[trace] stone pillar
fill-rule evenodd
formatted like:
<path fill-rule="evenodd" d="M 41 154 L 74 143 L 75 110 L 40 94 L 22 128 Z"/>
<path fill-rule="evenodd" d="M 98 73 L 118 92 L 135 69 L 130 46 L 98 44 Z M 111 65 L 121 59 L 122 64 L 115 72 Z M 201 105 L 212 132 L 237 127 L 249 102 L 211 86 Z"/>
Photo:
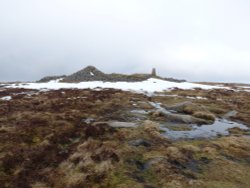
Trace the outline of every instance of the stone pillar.
<path fill-rule="evenodd" d="M 158 76 L 156 74 L 156 69 L 154 68 L 153 67 L 151 75 L 154 77 Z"/>

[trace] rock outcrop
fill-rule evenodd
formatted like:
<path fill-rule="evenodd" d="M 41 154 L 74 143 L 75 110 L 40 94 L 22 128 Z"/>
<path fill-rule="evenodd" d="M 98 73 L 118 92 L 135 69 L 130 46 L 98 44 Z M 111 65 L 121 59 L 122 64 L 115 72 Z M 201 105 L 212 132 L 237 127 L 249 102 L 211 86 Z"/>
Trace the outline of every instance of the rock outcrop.
<path fill-rule="evenodd" d="M 106 74 L 102 72 L 96 68 L 92 66 L 89 66 L 73 74 L 68 76 L 63 79 L 63 82 L 73 82 L 90 81 L 109 81 L 109 76 Z"/>
<path fill-rule="evenodd" d="M 48 82 L 52 80 L 62 79 L 66 77 L 66 75 L 63 75 L 59 76 L 47 76 L 43 78 L 36 82 L 42 82 L 40 83 L 44 82 Z"/>
<path fill-rule="evenodd" d="M 94 81 L 113 82 L 137 82 L 144 81 L 150 78 L 156 78 L 169 81 L 176 82 L 182 82 L 186 80 L 179 80 L 171 78 L 163 78 L 156 75 L 156 69 L 154 68 L 150 74 L 134 74 L 130 75 L 120 74 L 115 73 L 109 74 L 104 73 L 93 66 L 87 66 L 87 67 L 79 71 L 68 76 L 62 75 L 64 76 L 51 76 L 45 77 L 38 81 L 39 82 L 46 82 L 62 78 L 61 82 L 67 82 L 72 83 L 79 82 Z"/>
<path fill-rule="evenodd" d="M 96 68 L 92 66 L 89 66 L 73 74 L 66 77 L 61 81 L 64 82 L 74 82 L 93 81 L 97 81 L 112 82 L 116 82 L 120 81 L 129 82 L 143 81 L 148 79 L 152 76 L 149 74 L 135 74 L 131 75 L 117 74 L 114 73 L 110 74 L 106 74 L 102 72 Z"/>

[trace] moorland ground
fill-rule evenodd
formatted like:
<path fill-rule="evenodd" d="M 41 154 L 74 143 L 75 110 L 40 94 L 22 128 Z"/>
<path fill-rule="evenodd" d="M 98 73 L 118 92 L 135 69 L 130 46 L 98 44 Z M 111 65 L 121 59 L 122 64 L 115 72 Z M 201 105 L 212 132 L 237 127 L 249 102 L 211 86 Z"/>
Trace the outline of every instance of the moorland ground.
<path fill-rule="evenodd" d="M 193 187 L 230 188 L 239 187 L 246 188 L 250 186 L 250 142 L 249 131 L 238 128 L 229 129 L 230 134 L 207 138 L 179 139 L 173 140 L 165 136 L 160 126 L 163 122 L 174 121 L 172 116 L 167 116 L 150 104 L 153 102 L 159 104 L 163 107 L 175 107 L 175 112 L 192 120 L 210 123 L 219 118 L 224 118 L 244 124 L 250 128 L 250 92 L 218 89 L 210 90 L 182 90 L 178 89 L 149 96 L 141 94 L 112 89 L 94 90 L 65 89 L 48 91 L 2 88 L 0 92 L 0 97 L 11 96 L 12 100 L 0 100 L 0 186 L 5 187 L 26 188 L 30 187 L 37 188 L 55 187 L 59 188 L 98 187 L 142 188 L 175 187 Z M 189 123 L 184 120 L 175 130 L 186 130 Z M 178 120 L 179 116 L 174 116 Z"/>

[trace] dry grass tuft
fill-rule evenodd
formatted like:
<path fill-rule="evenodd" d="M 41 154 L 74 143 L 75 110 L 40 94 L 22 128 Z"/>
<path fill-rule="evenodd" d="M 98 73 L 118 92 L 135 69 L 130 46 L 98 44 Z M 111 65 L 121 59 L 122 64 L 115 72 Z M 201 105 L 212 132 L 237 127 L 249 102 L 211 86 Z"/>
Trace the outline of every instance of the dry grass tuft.
<path fill-rule="evenodd" d="M 209 112 L 204 112 L 198 111 L 193 114 L 194 117 L 203 119 L 208 120 L 215 121 L 215 117 L 216 118 L 213 114 Z"/>

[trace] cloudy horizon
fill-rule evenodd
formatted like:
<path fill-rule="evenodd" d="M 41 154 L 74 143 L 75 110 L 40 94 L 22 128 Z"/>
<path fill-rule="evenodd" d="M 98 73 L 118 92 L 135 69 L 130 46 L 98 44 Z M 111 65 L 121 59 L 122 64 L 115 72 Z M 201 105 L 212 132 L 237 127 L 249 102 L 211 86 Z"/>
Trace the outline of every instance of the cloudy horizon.
<path fill-rule="evenodd" d="M 178 78 L 192 81 L 233 82 L 250 83 L 250 26 L 249 22 L 250 14 L 250 1 L 244 0 L 155 0 L 108 0 L 104 1 L 100 0 L 45 0 L 41 1 L 29 0 L 20 1 L 16 0 L 0 1 L 0 81 L 33 81 L 49 75 L 71 74 L 89 65 L 95 66 L 104 72 L 109 73 L 115 72 L 129 74 L 133 73 L 150 72 L 153 66 L 161 76 Z"/>

